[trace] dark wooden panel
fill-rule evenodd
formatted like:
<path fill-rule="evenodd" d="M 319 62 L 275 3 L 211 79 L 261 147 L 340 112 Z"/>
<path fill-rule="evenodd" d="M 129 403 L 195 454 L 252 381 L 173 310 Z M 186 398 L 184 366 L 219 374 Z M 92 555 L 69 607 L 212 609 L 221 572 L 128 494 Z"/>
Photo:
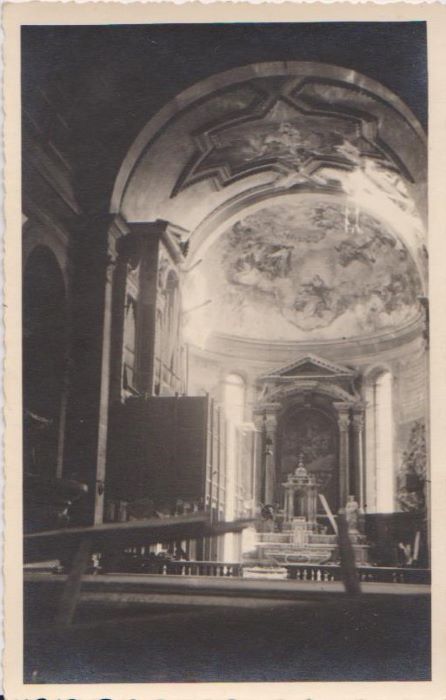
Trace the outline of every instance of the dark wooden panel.
<path fill-rule="evenodd" d="M 112 413 L 109 443 L 109 468 L 107 474 L 107 498 L 124 500 L 130 503 L 145 498 L 152 499 L 156 507 L 167 507 L 174 504 L 178 499 L 197 502 L 204 499 L 206 464 L 208 397 L 151 397 L 147 399 L 131 399 L 123 406 L 116 407 Z"/>

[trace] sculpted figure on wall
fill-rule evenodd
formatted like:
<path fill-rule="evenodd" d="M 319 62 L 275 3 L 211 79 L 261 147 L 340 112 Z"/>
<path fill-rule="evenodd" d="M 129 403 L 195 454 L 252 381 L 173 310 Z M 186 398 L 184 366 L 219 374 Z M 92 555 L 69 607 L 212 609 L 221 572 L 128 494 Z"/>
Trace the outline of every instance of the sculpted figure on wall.
<path fill-rule="evenodd" d="M 406 449 L 403 455 L 402 466 L 398 475 L 398 500 L 403 511 L 410 512 L 419 512 L 425 510 L 425 504 L 424 487 L 426 479 L 427 456 L 425 426 L 424 421 L 420 420 L 414 423 L 411 430 Z"/>

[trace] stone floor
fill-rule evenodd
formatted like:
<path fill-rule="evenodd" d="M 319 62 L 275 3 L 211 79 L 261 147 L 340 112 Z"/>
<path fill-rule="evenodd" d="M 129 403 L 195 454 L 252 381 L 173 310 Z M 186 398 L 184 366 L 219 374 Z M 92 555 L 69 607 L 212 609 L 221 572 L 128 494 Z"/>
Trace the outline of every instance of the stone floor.
<path fill-rule="evenodd" d="M 294 590 L 294 597 L 269 597 L 259 589 L 248 596 L 228 583 L 228 595 L 212 593 L 209 587 L 188 597 L 186 589 L 173 591 L 159 589 L 132 599 L 118 593 L 95 596 L 92 588 L 86 592 L 71 628 L 63 632 L 50 627 L 51 607 L 58 596 L 50 595 L 42 599 L 40 587 L 29 588 L 26 595 L 27 625 L 25 636 L 25 682 L 48 683 L 278 681 L 428 680 L 430 676 L 430 597 L 416 587 L 397 584 L 367 584 L 375 587 L 373 595 L 366 592 L 357 600 L 348 599 L 334 583 L 332 591 L 320 590 L 317 596 L 302 595 L 309 584 L 278 582 L 273 587 Z M 271 586 L 270 582 L 258 581 L 259 588 Z"/>

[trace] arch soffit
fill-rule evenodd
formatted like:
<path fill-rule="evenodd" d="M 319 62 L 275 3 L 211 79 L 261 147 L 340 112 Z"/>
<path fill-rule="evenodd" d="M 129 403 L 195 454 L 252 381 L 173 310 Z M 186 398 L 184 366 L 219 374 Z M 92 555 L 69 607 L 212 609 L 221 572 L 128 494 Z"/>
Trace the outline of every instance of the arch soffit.
<path fill-rule="evenodd" d="M 66 294 L 67 288 L 67 283 L 66 272 L 60 259 L 60 255 L 44 238 L 32 240 L 24 250 L 23 267 L 23 271 L 25 274 L 28 264 L 32 263 L 33 256 L 41 251 L 45 253 L 52 266 L 54 272 L 59 278 L 64 294 Z"/>
<path fill-rule="evenodd" d="M 365 369 L 363 373 L 363 381 L 365 387 L 372 385 L 381 374 L 389 373 L 393 379 L 394 373 L 393 368 L 389 363 L 383 362 L 379 362 L 379 363 Z"/>
<path fill-rule="evenodd" d="M 30 225 L 26 230 L 26 235 L 23 240 L 23 269 L 25 269 L 29 259 L 34 252 L 39 248 L 43 248 L 49 251 L 52 255 L 62 277 L 65 290 L 67 289 L 68 283 L 67 258 L 67 251 L 65 247 L 55 239 L 51 233 L 47 233 L 44 228 L 36 227 Z"/>
<path fill-rule="evenodd" d="M 111 212 L 120 212 L 126 189 L 144 155 L 160 134 L 166 131 L 172 121 L 187 110 L 209 98 L 213 94 L 250 80 L 261 78 L 284 77 L 294 78 L 296 87 L 306 81 L 322 81 L 356 90 L 377 100 L 391 108 L 396 118 L 403 119 L 409 126 L 418 141 L 425 146 L 426 141 L 424 132 L 415 117 L 399 97 L 377 82 L 357 72 L 337 66 L 312 62 L 271 62 L 244 66 L 212 76 L 192 86 L 181 93 L 154 116 L 142 130 L 130 148 L 122 164 L 116 179 L 111 201 Z"/>

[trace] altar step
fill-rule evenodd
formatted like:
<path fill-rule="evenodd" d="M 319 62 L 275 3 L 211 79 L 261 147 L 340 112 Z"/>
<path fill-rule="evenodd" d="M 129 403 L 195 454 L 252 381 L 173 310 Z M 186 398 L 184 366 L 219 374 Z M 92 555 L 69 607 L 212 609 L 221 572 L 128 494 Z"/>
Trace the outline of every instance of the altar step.
<path fill-rule="evenodd" d="M 257 533 L 257 540 L 258 544 L 269 543 L 278 544 L 282 543 L 284 544 L 293 542 L 293 531 L 278 533 L 279 532 L 270 533 L 261 532 Z M 308 544 L 323 545 L 337 545 L 337 535 L 319 534 L 308 532 L 307 531 L 306 536 L 308 539 Z"/>
<path fill-rule="evenodd" d="M 294 530 L 288 529 L 284 532 L 257 532 L 254 548 L 246 557 L 248 561 L 253 559 L 278 565 L 305 563 L 315 565 L 329 563 L 335 564 L 339 562 L 339 554 L 338 539 L 335 534 L 317 533 L 308 527 L 306 523 L 302 523 L 303 527 Z M 368 561 L 369 546 L 364 543 L 362 538 L 358 534 L 356 542 L 352 542 L 356 565 L 366 565 Z"/>

